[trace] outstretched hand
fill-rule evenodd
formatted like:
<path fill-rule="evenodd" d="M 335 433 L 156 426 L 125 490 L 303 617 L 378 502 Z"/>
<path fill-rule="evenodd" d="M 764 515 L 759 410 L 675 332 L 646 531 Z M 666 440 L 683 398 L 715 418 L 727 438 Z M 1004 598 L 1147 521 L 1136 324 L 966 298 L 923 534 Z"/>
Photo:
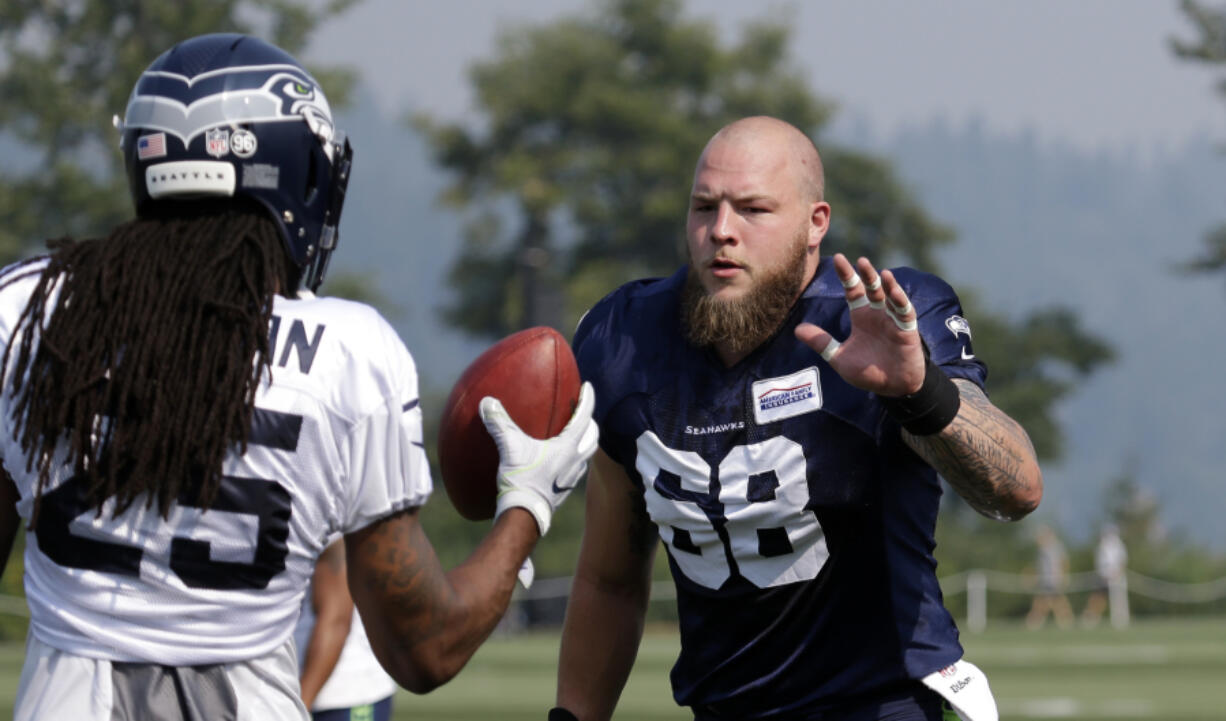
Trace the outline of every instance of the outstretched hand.
<path fill-rule="evenodd" d="M 884 396 L 902 396 L 916 392 L 924 382 L 925 360 L 921 338 L 917 330 L 916 312 L 905 292 L 889 269 L 878 273 L 868 258 L 860 257 L 854 267 L 842 253 L 833 256 L 834 267 L 845 289 L 845 298 L 850 308 L 851 334 L 841 343 L 823 329 L 811 323 L 801 323 L 795 330 L 796 337 L 822 356 L 841 377 L 855 387 Z"/>

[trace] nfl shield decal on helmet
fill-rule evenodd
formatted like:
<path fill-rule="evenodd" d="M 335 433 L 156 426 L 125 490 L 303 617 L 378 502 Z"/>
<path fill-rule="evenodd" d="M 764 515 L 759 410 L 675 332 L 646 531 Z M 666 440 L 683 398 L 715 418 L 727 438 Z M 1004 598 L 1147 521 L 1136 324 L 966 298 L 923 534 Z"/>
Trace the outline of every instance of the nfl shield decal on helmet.
<path fill-rule="evenodd" d="M 220 158 L 229 153 L 229 133 L 226 129 L 216 128 L 206 132 L 205 136 L 206 142 L 206 150 L 209 155 Z"/>

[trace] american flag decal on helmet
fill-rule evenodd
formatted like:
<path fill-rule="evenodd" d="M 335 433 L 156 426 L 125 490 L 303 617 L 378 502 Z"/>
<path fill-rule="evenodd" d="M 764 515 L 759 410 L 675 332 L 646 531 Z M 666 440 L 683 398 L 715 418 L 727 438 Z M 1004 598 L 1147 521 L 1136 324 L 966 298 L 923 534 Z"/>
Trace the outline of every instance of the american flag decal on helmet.
<path fill-rule="evenodd" d="M 137 155 L 139 160 L 144 160 L 166 156 L 165 133 L 159 132 L 139 137 L 137 144 Z"/>

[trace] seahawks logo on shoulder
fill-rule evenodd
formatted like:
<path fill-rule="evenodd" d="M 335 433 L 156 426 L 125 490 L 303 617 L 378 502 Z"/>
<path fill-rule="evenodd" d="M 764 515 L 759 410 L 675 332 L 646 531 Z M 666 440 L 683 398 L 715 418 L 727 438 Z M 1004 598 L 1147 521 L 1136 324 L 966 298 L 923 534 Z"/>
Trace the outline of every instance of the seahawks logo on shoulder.
<path fill-rule="evenodd" d="M 334 133 L 330 107 L 324 95 L 301 69 L 291 65 L 262 65 L 214 70 L 190 78 L 176 73 L 153 70 L 145 72 L 138 81 L 128 105 L 124 125 L 141 127 L 174 135 L 187 147 L 194 138 L 215 128 L 251 123 L 306 120 L 312 132 L 326 142 Z"/>
<path fill-rule="evenodd" d="M 971 330 L 968 321 L 959 315 L 951 315 L 945 321 L 945 325 L 955 337 L 962 335 L 966 335 L 969 340 L 972 336 Z"/>

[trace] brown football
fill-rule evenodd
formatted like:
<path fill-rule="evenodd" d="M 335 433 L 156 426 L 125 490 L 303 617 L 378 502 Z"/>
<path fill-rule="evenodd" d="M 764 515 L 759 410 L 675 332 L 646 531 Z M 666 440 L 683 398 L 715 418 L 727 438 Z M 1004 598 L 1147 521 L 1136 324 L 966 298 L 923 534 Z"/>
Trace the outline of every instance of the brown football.
<path fill-rule="evenodd" d="M 438 454 L 442 479 L 449 498 L 459 513 L 468 520 L 485 520 L 494 517 L 497 490 L 498 452 L 479 415 L 478 404 L 484 396 L 493 396 L 500 400 L 511 417 L 523 431 L 536 438 L 547 438 L 558 434 L 569 420 L 578 402 L 580 380 L 577 364 L 567 341 L 554 329 L 541 326 L 519 331 L 497 342 L 472 362 L 454 385 L 444 408 L 438 435 Z"/>

